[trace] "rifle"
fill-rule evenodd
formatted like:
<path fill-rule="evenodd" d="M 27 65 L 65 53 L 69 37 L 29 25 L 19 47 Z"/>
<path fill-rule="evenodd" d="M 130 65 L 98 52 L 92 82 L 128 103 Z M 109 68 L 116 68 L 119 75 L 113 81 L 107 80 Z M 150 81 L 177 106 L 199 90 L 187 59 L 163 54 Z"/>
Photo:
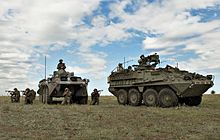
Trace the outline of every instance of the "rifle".
<path fill-rule="evenodd" d="M 14 91 L 10 90 L 5 90 L 5 92 L 6 92 L 10 93 Z"/>
<path fill-rule="evenodd" d="M 11 94 L 10 95 L 14 94 L 12 93 L 14 92 L 10 90 L 6 90 L 4 91 Z M 7 96 L 9 96 L 8 93 Z"/>
<path fill-rule="evenodd" d="M 23 94 L 21 95 L 25 95 L 25 90 L 20 90 L 20 92 Z"/>
<path fill-rule="evenodd" d="M 104 90 L 97 90 L 98 92 L 102 92 Z"/>

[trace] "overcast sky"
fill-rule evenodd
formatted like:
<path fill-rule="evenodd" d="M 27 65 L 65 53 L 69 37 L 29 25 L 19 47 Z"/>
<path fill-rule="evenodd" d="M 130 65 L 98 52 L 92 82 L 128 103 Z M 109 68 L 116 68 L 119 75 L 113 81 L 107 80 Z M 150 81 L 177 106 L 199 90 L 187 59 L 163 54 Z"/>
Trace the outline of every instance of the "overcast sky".
<path fill-rule="evenodd" d="M 107 77 L 119 62 L 124 62 L 124 56 L 126 60 L 133 60 L 127 65 L 137 64 L 138 57 L 142 54 L 146 55 L 158 52 L 163 63 L 159 65 L 162 67 L 168 64 L 175 66 L 178 61 L 179 68 L 203 74 L 215 74 L 215 85 L 212 89 L 220 92 L 220 0 L 107 0 L 22 0 L 1 0 L 0 5 L 0 94 L 3 95 L 5 90 L 12 89 L 16 87 L 22 90 L 28 87 L 37 90 L 38 81 L 44 78 L 44 56 L 47 56 L 47 76 L 53 73 L 60 58 L 62 58 L 66 64 L 68 71 L 74 71 L 76 75 L 90 79 L 89 88 L 89 93 L 95 88 L 104 90 L 103 94 L 110 95 L 108 91 Z"/>

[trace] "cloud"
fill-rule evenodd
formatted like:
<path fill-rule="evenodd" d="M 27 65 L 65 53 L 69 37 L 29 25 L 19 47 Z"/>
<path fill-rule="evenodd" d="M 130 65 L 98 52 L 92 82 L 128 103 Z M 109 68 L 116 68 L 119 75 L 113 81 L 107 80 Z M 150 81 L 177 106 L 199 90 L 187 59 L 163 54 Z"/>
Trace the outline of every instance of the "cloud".
<path fill-rule="evenodd" d="M 196 54 L 196 58 L 189 58 L 185 60 L 180 62 L 183 66 L 183 69 L 187 65 L 190 70 L 199 71 L 207 71 L 210 69 L 220 69 L 220 65 L 219 61 L 220 59 L 218 46 L 220 45 L 219 41 L 220 31 L 220 24 L 219 20 L 215 20 L 204 22 L 202 22 L 202 15 L 192 15 L 191 12 L 195 9 L 204 9 L 214 7 L 219 5 L 220 3 L 218 0 L 214 0 L 190 1 L 178 1 L 172 0 L 170 1 L 155 1 L 149 4 L 148 2 L 142 3 L 136 11 L 126 12 L 125 10 L 129 2 L 123 2 L 116 3 L 111 6 L 111 12 L 110 14 L 111 18 L 119 18 L 123 22 L 119 23 L 122 29 L 133 29 L 147 34 L 145 39 L 143 41 L 143 48 L 146 50 L 157 50 L 159 54 L 168 55 L 175 55 L 177 51 L 177 47 L 184 46 L 177 52 L 184 52 L 186 53 L 192 51 Z"/>
<path fill-rule="evenodd" d="M 85 0 L 64 1 L 60 0 L 45 0 L 44 2 L 36 0 L 19 0 L 15 1 L 11 0 L 2 0 L 0 7 L 0 44 L 1 48 L 0 53 L 1 77 L 1 85 L 0 89 L 6 89 L 16 85 L 23 87 L 23 83 L 30 86 L 35 84 L 28 82 L 31 80 L 37 82 L 34 78 L 39 71 L 43 67 L 37 60 L 44 55 L 50 56 L 51 52 L 56 52 L 62 50 L 71 44 L 78 45 L 74 50 L 74 55 L 81 61 L 75 66 L 68 66 L 68 70 L 81 74 L 89 74 L 89 76 L 96 78 L 102 78 L 106 76 L 105 70 L 107 66 L 106 58 L 109 54 L 94 49 L 98 46 L 105 47 L 113 42 L 129 40 L 135 37 L 143 37 L 142 47 L 146 50 L 158 50 L 160 54 L 166 55 L 169 54 L 175 54 L 178 46 L 183 46 L 179 52 L 195 52 L 196 58 L 189 58 L 180 62 L 181 66 L 187 66 L 191 64 L 190 68 L 194 70 L 200 70 L 205 71 L 209 70 L 220 69 L 219 56 L 219 39 L 220 33 L 219 29 L 220 25 L 219 20 L 213 20 L 202 23 L 203 15 L 192 15 L 192 9 L 210 8 L 220 4 L 219 0 L 207 0 L 193 1 L 189 0 L 181 1 L 172 0 L 168 1 L 154 1 L 150 3 L 143 1 L 135 3 L 135 1 L 119 1 L 109 2 L 107 14 L 100 12 L 100 0 L 94 0 L 89 1 Z M 84 17 L 89 17 L 91 21 L 84 21 Z M 135 34 L 131 30 L 138 31 Z M 81 67 L 80 63 L 86 64 Z M 144 36 L 139 34 L 144 32 Z"/>
<path fill-rule="evenodd" d="M 0 77 L 1 81 L 1 85 L 0 90 L 12 88 L 12 86 L 17 86 L 18 88 L 22 88 L 25 86 L 30 86 L 37 85 L 37 79 L 34 84 L 29 81 L 33 81 L 36 79 L 32 79 L 38 72 L 41 66 L 37 59 L 43 55 L 48 55 L 52 51 L 60 50 L 68 44 L 73 38 L 72 34 L 73 30 L 72 31 L 73 26 L 81 24 L 83 17 L 90 14 L 97 8 L 99 4 L 98 0 L 89 1 L 81 0 L 77 1 L 47 0 L 43 2 L 36 0 L 31 1 L 27 0 L 19 0 L 15 1 L 11 0 L 2 0 L 0 7 L 0 44 L 1 48 L 0 55 L 1 75 Z"/>

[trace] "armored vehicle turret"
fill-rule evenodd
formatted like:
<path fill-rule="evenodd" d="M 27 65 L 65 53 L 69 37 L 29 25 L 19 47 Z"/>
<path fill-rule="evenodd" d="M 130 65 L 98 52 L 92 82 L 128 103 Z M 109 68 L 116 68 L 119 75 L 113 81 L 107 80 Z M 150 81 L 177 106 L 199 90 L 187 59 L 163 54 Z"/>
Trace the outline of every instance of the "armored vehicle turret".
<path fill-rule="evenodd" d="M 88 79 L 82 79 L 81 77 L 75 76 L 73 72 L 66 72 L 65 69 L 59 69 L 58 71 L 54 71 L 53 75 L 46 80 L 46 79 L 41 80 L 39 83 L 39 88 L 38 93 L 40 97 L 40 101 L 43 103 L 48 103 L 48 104 L 52 103 L 53 99 L 53 97 L 59 98 L 65 96 L 63 95 L 65 88 L 68 88 L 72 93 L 71 99 L 71 103 L 83 104 L 87 104 L 88 100 L 87 86 L 89 81 Z"/>
<path fill-rule="evenodd" d="M 125 69 L 119 65 L 116 71 L 111 72 L 111 74 L 108 78 L 109 90 L 113 95 L 117 97 L 118 103 L 123 105 L 128 104 L 133 106 L 137 106 L 143 104 L 147 106 L 172 107 L 181 104 L 185 104 L 189 106 L 197 106 L 201 103 L 202 99 L 202 95 L 213 85 L 214 75 L 208 75 L 206 76 L 190 72 L 174 67 L 168 65 L 164 68 L 156 68 L 156 65 L 160 63 L 159 55 L 155 54 L 145 57 L 143 54 L 138 61 L 138 65 L 129 66 L 128 69 Z"/>

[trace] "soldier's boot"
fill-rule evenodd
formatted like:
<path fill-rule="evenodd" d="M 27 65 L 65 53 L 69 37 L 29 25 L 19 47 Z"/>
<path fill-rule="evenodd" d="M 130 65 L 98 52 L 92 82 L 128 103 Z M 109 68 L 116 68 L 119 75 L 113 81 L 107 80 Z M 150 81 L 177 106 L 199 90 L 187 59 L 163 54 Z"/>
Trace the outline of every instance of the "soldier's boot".
<path fill-rule="evenodd" d="M 99 105 L 99 99 L 97 99 L 97 105 Z"/>

